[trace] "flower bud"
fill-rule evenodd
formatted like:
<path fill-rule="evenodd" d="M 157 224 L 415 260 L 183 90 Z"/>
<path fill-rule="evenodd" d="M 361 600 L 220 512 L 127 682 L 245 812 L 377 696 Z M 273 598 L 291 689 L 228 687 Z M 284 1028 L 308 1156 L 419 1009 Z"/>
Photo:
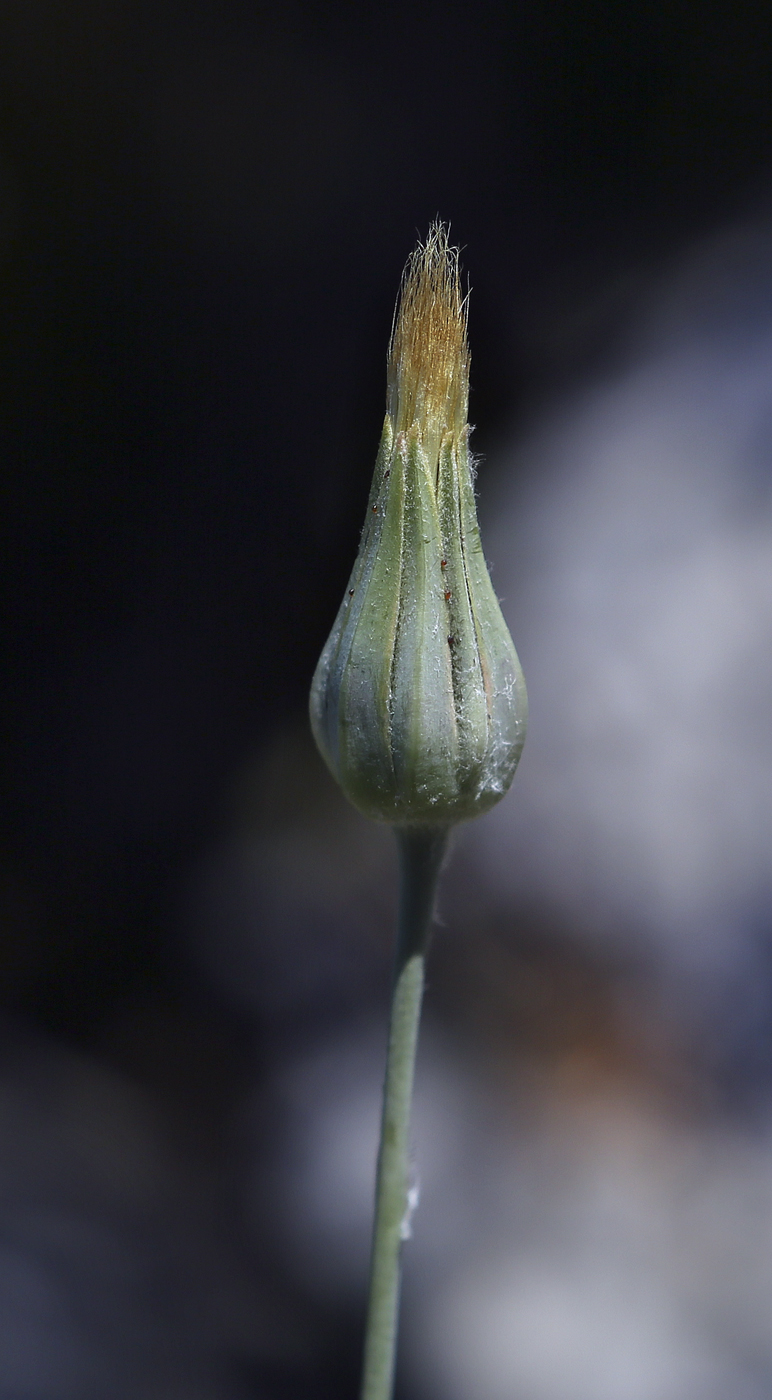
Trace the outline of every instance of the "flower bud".
<path fill-rule="evenodd" d="M 387 410 L 358 556 L 342 603 L 313 680 L 310 702 L 312 728 L 321 753 L 349 799 L 367 816 L 397 824 L 452 824 L 484 812 L 504 795 L 512 780 L 525 737 L 527 698 L 521 668 L 489 577 L 481 546 L 474 497 L 467 417 L 469 369 L 465 300 L 461 294 L 457 250 L 449 248 L 446 228 L 437 223 L 407 263 L 389 351 Z"/>

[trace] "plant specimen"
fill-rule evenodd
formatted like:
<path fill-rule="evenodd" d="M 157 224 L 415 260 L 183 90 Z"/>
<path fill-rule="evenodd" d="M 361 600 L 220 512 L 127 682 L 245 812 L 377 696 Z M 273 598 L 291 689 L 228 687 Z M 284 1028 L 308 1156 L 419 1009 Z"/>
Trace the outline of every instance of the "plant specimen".
<path fill-rule="evenodd" d="M 378 1168 L 362 1400 L 390 1400 L 393 1388 L 399 1293 L 399 1253 L 409 1222 L 408 1129 L 426 950 L 440 871 L 452 826 L 486 811 L 507 792 L 526 736 L 527 700 L 521 668 L 485 564 L 477 523 L 467 417 L 470 361 L 467 337 L 467 299 L 462 295 L 458 250 L 450 246 L 447 229 L 436 222 L 406 265 L 389 347 L 387 408 L 359 551 L 344 598 L 314 675 L 310 703 L 312 729 L 322 755 L 348 797 L 365 815 L 393 825 L 400 854 L 400 909 Z"/>

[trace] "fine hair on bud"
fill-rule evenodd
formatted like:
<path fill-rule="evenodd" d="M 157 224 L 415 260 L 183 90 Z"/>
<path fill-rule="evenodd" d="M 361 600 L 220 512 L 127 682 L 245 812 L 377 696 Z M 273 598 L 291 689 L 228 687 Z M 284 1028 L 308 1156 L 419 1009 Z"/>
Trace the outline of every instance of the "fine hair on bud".
<path fill-rule="evenodd" d="M 458 248 L 450 245 L 448 229 L 439 220 L 431 226 L 425 243 L 418 243 L 405 268 L 389 346 L 387 407 L 396 434 L 420 423 L 430 458 L 436 454 L 431 450 L 445 432 L 461 435 L 467 423 L 470 357 L 467 338 L 468 295 L 462 295 Z"/>

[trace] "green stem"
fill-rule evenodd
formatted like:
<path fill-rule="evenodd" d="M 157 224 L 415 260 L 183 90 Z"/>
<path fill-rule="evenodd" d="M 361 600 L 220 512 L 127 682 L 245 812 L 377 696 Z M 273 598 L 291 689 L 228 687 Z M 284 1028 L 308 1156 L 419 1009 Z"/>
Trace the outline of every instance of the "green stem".
<path fill-rule="evenodd" d="M 377 1174 L 375 1214 L 361 1400 L 392 1400 L 398 1319 L 400 1272 L 400 1247 L 408 1218 L 408 1136 L 416 1051 L 424 980 L 424 961 L 433 914 L 439 873 L 448 842 L 449 828 L 402 828 L 396 830 L 400 860 L 400 900 L 397 944 Z"/>

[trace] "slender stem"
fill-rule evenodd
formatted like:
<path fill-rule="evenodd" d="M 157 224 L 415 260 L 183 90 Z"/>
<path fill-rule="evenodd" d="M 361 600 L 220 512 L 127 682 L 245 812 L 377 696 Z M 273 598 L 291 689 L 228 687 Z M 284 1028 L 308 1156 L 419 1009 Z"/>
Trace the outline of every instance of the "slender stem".
<path fill-rule="evenodd" d="M 400 1275 L 400 1247 L 408 1221 L 408 1136 L 416 1051 L 424 978 L 424 961 L 433 914 L 438 877 L 448 841 L 448 828 L 397 828 L 400 862 L 400 899 L 398 931 L 376 1188 L 376 1198 L 361 1400 L 392 1400 L 398 1319 Z"/>

